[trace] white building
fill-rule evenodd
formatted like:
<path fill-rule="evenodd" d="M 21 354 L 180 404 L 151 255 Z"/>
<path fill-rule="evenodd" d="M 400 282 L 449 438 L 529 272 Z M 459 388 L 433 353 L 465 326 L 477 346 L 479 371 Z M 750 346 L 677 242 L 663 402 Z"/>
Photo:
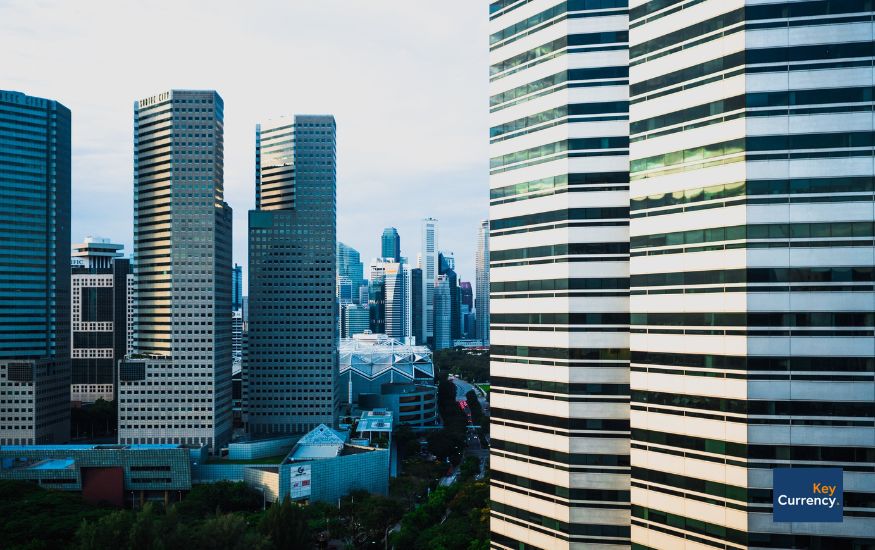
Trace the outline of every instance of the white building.
<path fill-rule="evenodd" d="M 422 271 L 422 279 L 423 291 L 422 295 L 423 307 L 422 319 L 423 327 L 422 333 L 427 343 L 432 341 L 434 337 L 434 287 L 438 272 L 438 237 L 437 220 L 432 218 L 422 219 L 421 234 L 421 251 L 417 262 Z"/>
<path fill-rule="evenodd" d="M 628 341 L 628 94 L 627 1 L 570 2 L 496 0 L 490 4 L 490 208 L 489 219 L 491 394 L 491 543 L 497 548 L 616 548 L 630 545 Z"/>
<path fill-rule="evenodd" d="M 475 266 L 476 272 L 475 289 L 476 337 L 482 341 L 484 345 L 489 345 L 489 228 L 489 220 L 484 220 L 479 224 L 477 250 L 475 256 Z"/>

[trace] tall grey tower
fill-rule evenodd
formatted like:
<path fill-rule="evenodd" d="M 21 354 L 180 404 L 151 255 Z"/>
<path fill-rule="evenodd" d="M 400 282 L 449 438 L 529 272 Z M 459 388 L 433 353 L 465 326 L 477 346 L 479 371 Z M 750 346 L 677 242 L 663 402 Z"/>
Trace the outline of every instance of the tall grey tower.
<path fill-rule="evenodd" d="M 489 220 L 483 220 L 480 224 L 478 234 L 477 248 L 475 253 L 476 287 L 475 307 L 477 328 L 476 335 L 485 345 L 489 345 L 489 286 L 490 282 L 489 273 Z"/>
<path fill-rule="evenodd" d="M 71 276 L 69 255 L 71 202 L 71 112 L 56 101 L 0 90 L 0 281 L 0 440 L 0 444 L 39 444 L 64 442 L 70 437 L 70 294 Z"/>
<path fill-rule="evenodd" d="M 435 284 L 439 273 L 438 256 L 438 235 L 437 220 L 432 218 L 422 219 L 421 228 L 421 254 L 420 258 L 422 273 L 422 315 L 421 320 L 422 326 L 423 344 L 433 345 L 434 337 L 434 302 Z"/>
<path fill-rule="evenodd" d="M 119 442 L 124 443 L 179 443 L 208 444 L 215 452 L 230 439 L 232 424 L 231 378 L 232 370 L 231 306 L 232 288 L 231 210 L 223 198 L 223 101 L 216 91 L 171 90 L 137 101 L 134 106 L 134 258 L 137 293 L 136 352 L 119 364 Z"/>
<path fill-rule="evenodd" d="M 496 0 L 490 3 L 490 272 L 491 439 L 491 541 L 503 548 L 600 548 L 630 545 L 628 245 L 628 4 L 626 0 L 571 1 L 541 0 Z"/>
<path fill-rule="evenodd" d="M 326 115 L 297 115 L 292 118 L 282 118 L 256 127 L 256 209 L 249 212 L 249 321 L 247 362 L 244 372 L 247 401 L 244 405 L 247 429 L 252 434 L 285 434 L 306 432 L 321 423 L 333 425 L 339 401 L 337 390 L 337 316 L 335 300 L 336 258 L 336 125 L 333 117 Z"/>
<path fill-rule="evenodd" d="M 871 1 L 827 2 L 708 0 L 701 2 L 633 2 L 630 12 L 631 322 L 632 544 L 639 548 L 875 548 L 875 312 L 873 239 L 875 126 L 873 122 L 873 5 Z M 776 523 L 773 519 L 773 473 L 775 468 L 843 468 L 843 521 L 834 523 Z"/>

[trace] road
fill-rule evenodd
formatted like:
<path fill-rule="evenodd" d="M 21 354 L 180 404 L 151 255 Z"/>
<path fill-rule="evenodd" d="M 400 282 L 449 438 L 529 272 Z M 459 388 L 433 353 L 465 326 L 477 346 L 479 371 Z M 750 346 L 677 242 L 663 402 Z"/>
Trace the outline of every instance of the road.
<path fill-rule="evenodd" d="M 485 416 L 489 416 L 489 405 L 484 393 L 481 389 L 466 381 L 457 378 L 453 378 L 453 382 L 456 387 L 456 401 L 465 401 L 468 392 L 473 390 L 478 397 L 481 407 Z"/>

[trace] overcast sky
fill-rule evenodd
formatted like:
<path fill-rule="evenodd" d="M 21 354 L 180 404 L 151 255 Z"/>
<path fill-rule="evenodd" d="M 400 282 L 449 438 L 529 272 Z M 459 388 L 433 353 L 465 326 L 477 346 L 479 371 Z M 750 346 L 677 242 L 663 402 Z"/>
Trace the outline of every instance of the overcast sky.
<path fill-rule="evenodd" d="M 460 278 L 473 281 L 473 260 L 478 222 L 487 216 L 488 178 L 487 3 L 475 0 L 302 0 L 234 2 L 216 1 L 72 1 L 0 0 L 0 88 L 58 100 L 71 109 L 73 116 L 73 242 L 93 233 L 124 243 L 128 255 L 132 250 L 132 141 L 134 101 L 172 88 L 217 89 L 225 102 L 225 197 L 234 210 L 234 259 L 246 265 L 246 211 L 254 207 L 254 127 L 257 122 L 283 114 L 328 112 L 336 117 L 338 129 L 338 239 L 361 251 L 364 262 L 379 254 L 379 239 L 384 226 L 398 227 L 403 252 L 413 263 L 420 248 L 419 220 L 428 216 L 440 219 L 439 248 L 455 252 Z"/>

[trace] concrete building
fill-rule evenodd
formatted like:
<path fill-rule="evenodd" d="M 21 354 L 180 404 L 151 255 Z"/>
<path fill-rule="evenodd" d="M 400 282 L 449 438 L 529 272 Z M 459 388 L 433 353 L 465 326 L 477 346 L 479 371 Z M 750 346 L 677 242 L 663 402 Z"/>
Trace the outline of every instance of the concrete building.
<path fill-rule="evenodd" d="M 632 546 L 663 549 L 695 546 L 713 548 L 862 548 L 875 546 L 875 434 L 873 405 L 875 360 L 873 272 L 873 158 L 872 79 L 873 47 L 872 6 L 865 2 L 817 2 L 710 0 L 678 7 L 655 2 L 630 2 L 631 254 L 631 320 Z M 772 520 L 773 468 L 842 467 L 845 509 L 841 523 L 779 523 Z"/>
<path fill-rule="evenodd" d="M 201 448 L 190 448 L 178 444 L 128 445 L 0 445 L 0 479 L 33 482 L 49 489 L 81 493 L 84 500 L 93 504 L 107 503 L 117 506 L 140 506 L 146 501 L 175 502 L 192 488 L 192 461 L 198 461 L 202 457 Z"/>
<path fill-rule="evenodd" d="M 71 278 L 69 254 L 71 203 L 71 115 L 69 109 L 56 101 L 30 96 L 17 92 L 0 90 L 0 280 L 0 406 L 0 444 L 56 443 L 66 441 L 70 433 L 70 290 Z"/>
<path fill-rule="evenodd" d="M 477 249 L 475 255 L 475 268 L 476 272 L 475 287 L 475 301 L 476 338 L 480 339 L 485 345 L 489 345 L 489 291 L 490 274 L 489 269 L 489 220 L 483 220 L 479 225 Z"/>
<path fill-rule="evenodd" d="M 216 91 L 171 90 L 137 101 L 134 106 L 134 268 L 137 290 L 136 352 L 120 362 L 118 377 L 119 442 L 123 444 L 175 444 L 206 445 L 215 453 L 229 441 L 232 429 L 232 210 L 224 200 L 223 151 L 223 100 Z"/>
<path fill-rule="evenodd" d="M 628 2 L 624 0 L 558 2 L 554 0 L 514 1 L 497 0 L 490 3 L 490 200 L 488 252 L 482 235 L 483 263 L 489 262 L 491 391 L 491 543 L 498 548 L 605 548 L 630 546 L 628 287 L 628 160 Z M 693 5 L 668 2 L 673 9 Z"/>
<path fill-rule="evenodd" d="M 248 433 L 255 435 L 284 435 L 307 432 L 320 424 L 334 425 L 338 400 L 336 388 L 337 351 L 337 310 L 335 297 L 337 268 L 336 219 L 336 124 L 331 115 L 294 115 L 256 126 L 256 209 L 249 212 L 249 314 L 247 355 L 244 394 L 247 400 L 244 404 Z"/>
<path fill-rule="evenodd" d="M 400 237 L 396 228 L 395 227 L 385 228 L 381 237 L 381 257 L 385 259 L 400 262 L 401 258 L 400 241 Z"/>
<path fill-rule="evenodd" d="M 131 270 L 130 261 L 122 257 L 123 245 L 111 243 L 109 239 L 88 236 L 83 243 L 74 245 L 72 257 L 71 304 L 71 400 L 74 404 L 90 404 L 100 399 L 115 401 L 115 376 L 118 361 L 127 354 L 130 316 L 128 295 Z"/>

